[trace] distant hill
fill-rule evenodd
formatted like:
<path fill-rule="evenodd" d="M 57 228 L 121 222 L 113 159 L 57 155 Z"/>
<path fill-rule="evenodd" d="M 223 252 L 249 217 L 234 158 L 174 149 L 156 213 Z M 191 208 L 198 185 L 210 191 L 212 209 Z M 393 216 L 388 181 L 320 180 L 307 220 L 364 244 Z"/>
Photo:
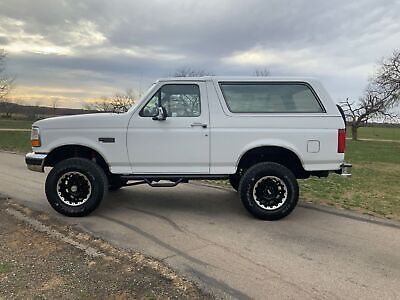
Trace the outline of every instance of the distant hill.
<path fill-rule="evenodd" d="M 39 119 L 54 116 L 70 115 L 83 114 L 94 113 L 99 111 L 81 109 L 65 108 L 56 108 L 43 106 L 23 105 L 8 102 L 0 103 L 0 117 L 16 118 Z"/>

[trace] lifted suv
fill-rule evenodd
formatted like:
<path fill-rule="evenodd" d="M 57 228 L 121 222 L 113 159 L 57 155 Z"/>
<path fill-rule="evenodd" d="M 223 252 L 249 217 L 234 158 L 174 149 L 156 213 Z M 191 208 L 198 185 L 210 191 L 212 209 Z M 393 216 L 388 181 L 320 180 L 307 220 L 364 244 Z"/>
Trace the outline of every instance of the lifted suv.
<path fill-rule="evenodd" d="M 287 216 L 296 206 L 299 196 L 298 179 L 314 176 L 325 177 L 331 170 L 349 176 L 351 165 L 344 163 L 345 139 L 345 123 L 340 112 L 320 83 L 314 79 L 296 78 L 263 78 L 259 77 L 243 78 L 203 77 L 198 78 L 171 78 L 158 80 L 137 104 L 124 114 L 103 113 L 52 118 L 39 121 L 33 124 L 31 138 L 33 152 L 26 155 L 28 169 L 43 172 L 45 167 L 53 167 L 47 177 L 45 188 L 48 201 L 55 210 L 67 216 L 86 216 L 98 207 L 107 190 L 116 190 L 124 186 L 146 183 L 152 186 L 171 186 L 197 179 L 228 179 L 234 189 L 238 191 L 245 208 L 258 219 L 275 220 Z"/>

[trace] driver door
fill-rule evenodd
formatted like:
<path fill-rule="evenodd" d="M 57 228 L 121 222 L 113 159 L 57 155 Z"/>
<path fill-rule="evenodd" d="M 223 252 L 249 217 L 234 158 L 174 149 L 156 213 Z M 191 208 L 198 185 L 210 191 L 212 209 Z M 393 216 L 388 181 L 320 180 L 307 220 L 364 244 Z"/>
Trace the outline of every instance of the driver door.
<path fill-rule="evenodd" d="M 179 83 L 161 85 L 155 94 L 140 108 L 135 112 L 130 121 L 127 132 L 127 148 L 133 174 L 209 174 L 210 153 L 209 144 L 209 117 L 206 88 L 204 82 L 189 83 Z M 164 118 L 158 117 L 160 112 L 159 106 L 164 112 Z"/>

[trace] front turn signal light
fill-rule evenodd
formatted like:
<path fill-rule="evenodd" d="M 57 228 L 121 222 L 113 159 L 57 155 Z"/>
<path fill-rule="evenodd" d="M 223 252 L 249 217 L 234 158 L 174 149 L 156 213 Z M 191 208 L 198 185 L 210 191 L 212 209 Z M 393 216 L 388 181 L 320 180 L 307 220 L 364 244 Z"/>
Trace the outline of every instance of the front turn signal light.
<path fill-rule="evenodd" d="M 34 147 L 40 147 L 41 145 L 41 144 L 40 140 L 36 139 L 35 140 L 31 140 L 31 146 Z"/>
<path fill-rule="evenodd" d="M 31 132 L 31 146 L 34 147 L 39 147 L 41 146 L 40 133 L 39 127 L 37 127 L 33 126 Z"/>

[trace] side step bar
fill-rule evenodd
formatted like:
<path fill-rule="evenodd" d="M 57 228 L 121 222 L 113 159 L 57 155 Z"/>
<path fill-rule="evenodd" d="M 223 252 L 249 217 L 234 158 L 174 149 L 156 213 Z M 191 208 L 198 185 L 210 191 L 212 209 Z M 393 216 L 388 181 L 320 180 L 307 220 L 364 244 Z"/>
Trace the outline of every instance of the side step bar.
<path fill-rule="evenodd" d="M 184 181 L 181 179 L 176 181 L 166 182 L 159 182 L 159 180 L 154 181 L 149 179 L 144 180 L 138 181 L 137 181 L 129 183 L 129 182 L 124 185 L 125 186 L 134 186 L 143 184 L 147 184 L 152 187 L 174 187 L 178 185 L 180 183 L 186 182 L 187 184 L 188 180 Z"/>
<path fill-rule="evenodd" d="M 147 184 L 152 187 L 174 187 L 181 183 L 187 183 L 191 180 L 212 179 L 225 179 L 229 178 L 229 175 L 207 175 L 185 174 L 176 174 L 154 175 L 149 175 L 145 174 L 141 175 L 135 175 L 122 175 L 121 178 L 129 182 L 124 186 L 133 186 L 143 184 Z M 159 182 L 161 181 L 170 181 L 168 182 Z M 135 181 L 130 183 L 129 181 Z"/>
<path fill-rule="evenodd" d="M 126 175 L 122 175 L 121 178 L 127 180 L 147 180 L 154 181 L 167 180 L 172 181 L 174 182 L 178 180 L 182 180 L 182 182 L 189 180 L 204 180 L 211 179 L 209 180 L 222 179 L 228 179 L 229 175 L 228 174 L 224 175 L 215 175 L 205 174 L 207 175 L 199 174 L 128 174 Z"/>
<path fill-rule="evenodd" d="M 145 181 L 149 186 L 154 187 L 174 187 L 178 185 L 178 184 L 183 182 L 183 179 L 180 179 L 176 181 L 172 181 L 169 183 L 161 183 L 156 181 L 156 182 L 149 180 L 145 180 Z M 187 179 L 186 182 L 188 182 Z"/>

